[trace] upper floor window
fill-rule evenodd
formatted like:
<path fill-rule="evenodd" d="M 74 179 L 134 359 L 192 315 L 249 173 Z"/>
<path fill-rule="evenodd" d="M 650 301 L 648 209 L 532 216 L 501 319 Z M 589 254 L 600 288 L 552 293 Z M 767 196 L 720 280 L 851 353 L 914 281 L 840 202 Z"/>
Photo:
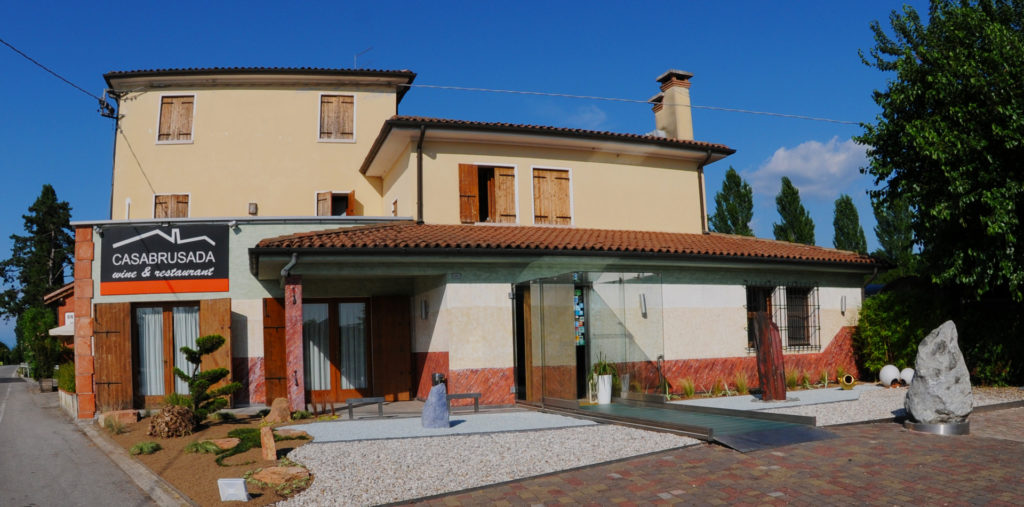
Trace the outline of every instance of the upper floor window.
<path fill-rule="evenodd" d="M 349 141 L 354 140 L 354 97 L 349 95 L 326 95 L 321 95 L 319 139 L 327 141 Z"/>
<path fill-rule="evenodd" d="M 570 181 L 569 171 L 560 169 L 533 169 L 534 210 L 534 224 L 572 225 Z"/>
<path fill-rule="evenodd" d="M 189 216 L 189 194 L 164 194 L 164 195 L 154 195 L 154 218 L 184 218 Z"/>
<path fill-rule="evenodd" d="M 460 222 L 465 223 L 487 222 L 498 223 L 517 223 L 515 191 L 515 169 L 511 167 L 478 166 L 471 164 L 459 164 L 460 213 Z"/>
<path fill-rule="evenodd" d="M 756 318 L 758 313 L 763 313 L 778 327 L 783 347 L 788 350 L 818 350 L 820 346 L 819 336 L 820 328 L 818 296 L 818 287 L 797 285 L 775 286 L 747 286 L 747 314 L 748 348 L 754 348 Z"/>
<path fill-rule="evenodd" d="M 194 106 L 194 96 L 188 95 L 186 96 L 165 96 L 161 98 L 161 105 L 157 141 L 168 143 L 192 142 L 192 129 Z"/>
<path fill-rule="evenodd" d="M 316 212 L 317 216 L 350 216 L 354 215 L 354 192 L 317 192 Z"/>

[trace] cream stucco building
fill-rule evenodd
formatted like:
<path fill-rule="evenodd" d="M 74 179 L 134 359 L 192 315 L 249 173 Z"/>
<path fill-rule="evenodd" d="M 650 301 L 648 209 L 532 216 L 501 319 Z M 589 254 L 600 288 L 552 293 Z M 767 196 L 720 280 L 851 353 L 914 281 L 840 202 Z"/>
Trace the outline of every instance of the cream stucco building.
<path fill-rule="evenodd" d="M 584 398 L 588 371 L 599 358 L 612 361 L 628 376 L 622 394 L 651 394 L 688 378 L 701 384 L 745 375 L 755 384 L 750 323 L 756 313 L 770 314 L 782 333 L 788 364 L 816 374 L 823 369 L 854 369 L 849 336 L 861 303 L 861 280 L 875 262 L 856 253 L 708 232 L 704 173 L 734 151 L 725 145 L 694 140 L 689 110 L 691 73 L 671 70 L 659 77 L 651 134 L 613 133 L 543 126 L 477 122 L 399 115 L 399 104 L 416 75 L 408 70 L 229 68 L 111 72 L 105 76 L 118 107 L 109 219 L 76 222 L 75 338 L 80 417 L 123 406 L 159 405 L 163 396 L 181 388 L 167 372 L 179 360 L 175 351 L 203 334 L 224 334 L 230 345 L 210 360 L 245 385 L 235 403 L 266 403 L 283 396 L 296 408 L 315 402 L 374 396 L 400 400 L 425 395 L 433 372 L 446 374 L 451 393 L 479 392 L 485 405 Z"/>

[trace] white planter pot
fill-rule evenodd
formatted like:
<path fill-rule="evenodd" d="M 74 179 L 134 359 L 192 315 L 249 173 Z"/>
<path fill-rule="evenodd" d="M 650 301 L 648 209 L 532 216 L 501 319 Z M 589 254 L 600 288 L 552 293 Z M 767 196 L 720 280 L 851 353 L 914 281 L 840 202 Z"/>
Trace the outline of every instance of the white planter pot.
<path fill-rule="evenodd" d="M 598 391 L 597 397 L 598 399 L 598 404 L 608 404 L 611 402 L 612 390 L 612 375 L 601 375 L 597 377 Z"/>

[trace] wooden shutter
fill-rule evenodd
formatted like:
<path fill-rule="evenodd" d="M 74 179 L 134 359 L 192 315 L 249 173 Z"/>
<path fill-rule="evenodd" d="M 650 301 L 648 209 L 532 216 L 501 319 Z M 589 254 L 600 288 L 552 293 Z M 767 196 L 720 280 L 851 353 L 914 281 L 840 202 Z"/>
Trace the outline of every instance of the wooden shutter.
<path fill-rule="evenodd" d="M 323 95 L 321 98 L 320 139 L 352 139 L 354 132 L 354 96 Z"/>
<path fill-rule="evenodd" d="M 184 218 L 189 216 L 189 195 L 171 195 L 171 212 L 170 216 L 176 218 Z"/>
<path fill-rule="evenodd" d="M 154 218 L 171 218 L 171 195 L 156 195 L 154 198 Z"/>
<path fill-rule="evenodd" d="M 317 216 L 331 216 L 332 192 L 318 192 L 316 195 L 317 202 L 316 203 L 316 212 Z"/>
<path fill-rule="evenodd" d="M 355 200 L 354 197 L 354 190 L 347 194 L 347 203 L 346 216 L 355 216 L 354 209 Z"/>
<path fill-rule="evenodd" d="M 199 336 L 218 335 L 224 337 L 225 341 L 224 345 L 212 353 L 202 357 L 201 370 L 206 371 L 217 368 L 224 368 L 231 372 L 232 345 L 231 340 L 231 298 L 226 298 L 200 300 L 199 315 Z M 219 388 L 231 382 L 232 378 L 230 374 L 210 388 L 212 389 Z M 229 405 L 231 400 L 229 396 Z"/>
<path fill-rule="evenodd" d="M 269 407 L 276 398 L 287 398 L 287 373 L 285 347 L 285 315 L 284 300 L 265 298 L 263 302 L 264 359 L 264 380 L 266 392 L 265 402 Z"/>
<path fill-rule="evenodd" d="M 516 223 L 515 190 L 515 174 L 513 168 L 503 167 L 496 167 L 494 171 L 495 190 L 493 199 L 495 212 L 493 220 L 499 223 Z"/>
<path fill-rule="evenodd" d="M 162 98 L 161 103 L 158 140 L 165 141 L 191 141 L 194 97 L 190 96 L 171 96 Z"/>
<path fill-rule="evenodd" d="M 99 303 L 95 305 L 94 326 L 94 360 L 97 409 L 101 411 L 128 409 L 133 407 L 133 355 L 131 325 L 131 303 Z"/>
<path fill-rule="evenodd" d="M 568 170 L 535 169 L 533 174 L 534 184 L 534 224 L 548 224 L 571 225 L 571 212 Z"/>
<path fill-rule="evenodd" d="M 156 195 L 154 201 L 154 218 L 184 218 L 189 216 L 189 196 L 185 194 Z"/>
<path fill-rule="evenodd" d="M 374 396 L 384 396 L 389 401 L 409 401 L 412 386 L 411 319 L 411 300 L 406 296 L 376 296 L 371 299 L 371 317 L 372 383 Z"/>
<path fill-rule="evenodd" d="M 476 165 L 468 164 L 459 164 L 460 217 L 461 223 L 475 223 L 479 221 L 479 194 L 478 169 Z"/>
<path fill-rule="evenodd" d="M 159 126 L 158 140 L 163 141 L 171 140 L 174 109 L 173 97 L 164 97 L 161 102 Z"/>

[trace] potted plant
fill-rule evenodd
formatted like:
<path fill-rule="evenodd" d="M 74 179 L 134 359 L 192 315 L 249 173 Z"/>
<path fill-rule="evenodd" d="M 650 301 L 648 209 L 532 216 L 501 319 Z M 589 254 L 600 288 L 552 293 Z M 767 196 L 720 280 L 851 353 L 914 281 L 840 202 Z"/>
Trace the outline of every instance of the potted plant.
<path fill-rule="evenodd" d="M 598 360 L 593 364 L 588 376 L 588 382 L 593 382 L 596 378 L 597 392 L 597 400 L 598 404 L 609 404 L 611 400 L 614 379 L 618 377 L 616 368 L 613 364 L 605 360 L 603 354 L 599 354 Z"/>

